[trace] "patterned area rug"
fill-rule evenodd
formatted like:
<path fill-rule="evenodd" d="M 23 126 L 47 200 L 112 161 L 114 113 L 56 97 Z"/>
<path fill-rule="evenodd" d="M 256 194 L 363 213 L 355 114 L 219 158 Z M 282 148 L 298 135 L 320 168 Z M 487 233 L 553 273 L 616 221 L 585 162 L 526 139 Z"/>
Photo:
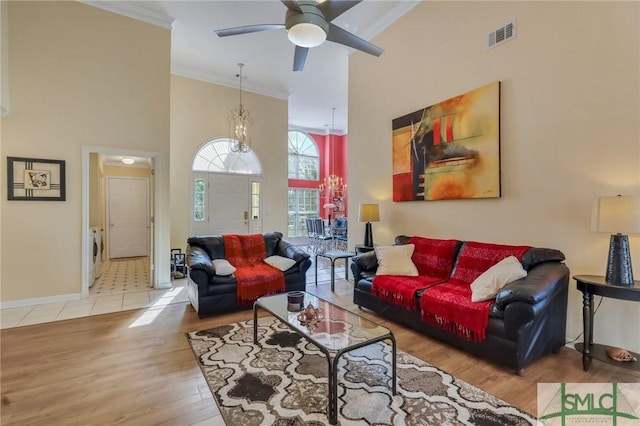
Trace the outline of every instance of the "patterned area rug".
<path fill-rule="evenodd" d="M 187 333 L 188 338 L 202 371 L 227 425 L 328 425 L 327 361 L 324 354 L 306 340 L 272 317 L 259 318 L 258 336 L 261 347 L 253 344 L 253 320 Z M 402 351 L 397 350 L 397 396 L 391 394 L 391 347 L 383 342 L 349 352 L 339 360 L 338 387 L 339 425 L 346 425 L 536 425 L 535 419 L 526 413 L 467 383 Z"/>

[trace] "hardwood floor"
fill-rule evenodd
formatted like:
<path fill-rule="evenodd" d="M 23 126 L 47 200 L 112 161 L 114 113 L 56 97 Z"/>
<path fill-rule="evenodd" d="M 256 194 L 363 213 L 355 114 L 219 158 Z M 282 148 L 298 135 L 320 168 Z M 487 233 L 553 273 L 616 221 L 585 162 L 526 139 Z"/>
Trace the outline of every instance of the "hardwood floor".
<path fill-rule="evenodd" d="M 250 319 L 252 314 L 250 310 L 202 319 L 198 318 L 189 304 L 175 304 L 153 309 L 128 311 L 15 328 L 1 331 L 1 370 L 0 374 L 2 401 L 0 423 L 4 425 L 73 425 L 117 424 L 224 425 L 184 334 L 188 332 Z M 640 382 L 640 373 L 611 366 L 594 360 L 589 372 L 582 372 L 580 353 L 568 348 L 541 360 L 528 368 L 522 377 L 411 330 L 386 321 L 369 312 L 359 311 L 363 315 L 383 323 L 395 333 L 400 348 L 467 381 L 532 414 L 536 414 L 536 383 L 541 382 Z M 307 285 L 308 291 L 344 307 L 357 310 L 352 301 L 352 283 L 342 279 L 336 280 L 336 293 L 329 291 L 328 274 L 323 271 L 322 282 L 316 288 L 311 271 Z M 344 269 L 336 271 L 336 277 L 344 277 Z"/>

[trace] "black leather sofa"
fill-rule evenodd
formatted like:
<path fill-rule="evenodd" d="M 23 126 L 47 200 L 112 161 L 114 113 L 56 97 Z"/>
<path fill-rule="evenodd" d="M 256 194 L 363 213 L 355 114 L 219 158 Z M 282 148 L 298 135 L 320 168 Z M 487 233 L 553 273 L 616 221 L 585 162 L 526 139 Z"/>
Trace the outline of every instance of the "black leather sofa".
<path fill-rule="evenodd" d="M 216 275 L 212 259 L 225 259 L 223 235 L 211 235 L 209 236 L 196 236 L 188 238 L 186 251 L 189 276 L 187 287 L 189 301 L 200 317 L 236 310 L 249 308 L 253 305 L 242 305 L 238 303 L 236 289 L 237 282 L 233 275 Z M 283 234 L 279 232 L 264 233 L 267 257 L 274 255 L 290 258 L 296 261 L 294 265 L 284 272 L 285 284 L 285 291 L 304 291 L 306 287 L 306 273 L 311 264 L 310 255 L 304 251 L 283 238 Z"/>
<path fill-rule="evenodd" d="M 378 265 L 375 252 L 370 252 L 353 258 L 351 266 L 354 278 L 354 303 L 360 307 L 366 308 L 394 321 L 405 325 L 500 365 L 514 370 L 521 376 L 525 367 L 545 355 L 558 350 L 565 345 L 565 334 L 568 292 L 569 270 L 563 262 L 565 255 L 554 249 L 532 248 L 523 254 L 521 263 L 527 272 L 526 278 L 507 284 L 498 294 L 491 306 L 485 340 L 479 341 L 468 340 L 437 326 L 422 321 L 419 301 L 416 309 L 408 309 L 375 296 L 372 292 L 372 282 Z M 405 236 L 398 236 L 395 244 L 406 244 L 409 238 Z M 464 245 L 464 241 L 459 243 L 458 254 Z M 421 297 L 422 292 L 418 292 L 417 297 Z"/>

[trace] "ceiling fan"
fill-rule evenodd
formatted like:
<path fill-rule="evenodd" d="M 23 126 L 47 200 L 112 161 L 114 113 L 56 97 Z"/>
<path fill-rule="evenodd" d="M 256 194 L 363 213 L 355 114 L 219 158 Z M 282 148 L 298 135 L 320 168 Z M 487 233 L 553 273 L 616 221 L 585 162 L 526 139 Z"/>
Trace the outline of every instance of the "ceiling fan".
<path fill-rule="evenodd" d="M 336 18 L 362 1 L 362 0 L 349 1 L 335 0 L 326 0 L 322 2 L 311 0 L 280 0 L 287 8 L 285 24 L 268 24 L 252 25 L 216 30 L 216 34 L 221 37 L 281 29 L 286 29 L 290 41 L 296 45 L 294 56 L 293 71 L 302 71 L 304 66 L 309 48 L 320 45 L 326 40 L 345 45 L 372 55 L 379 56 L 383 53 L 382 49 L 355 35 L 331 23 Z"/>

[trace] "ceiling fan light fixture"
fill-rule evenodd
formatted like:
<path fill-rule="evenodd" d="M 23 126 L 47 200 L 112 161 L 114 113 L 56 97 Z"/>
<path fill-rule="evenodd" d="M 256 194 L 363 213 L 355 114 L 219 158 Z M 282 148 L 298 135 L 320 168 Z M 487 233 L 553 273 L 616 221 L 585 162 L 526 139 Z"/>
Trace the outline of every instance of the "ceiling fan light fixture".
<path fill-rule="evenodd" d="M 295 25 L 288 30 L 288 37 L 291 42 L 300 47 L 310 48 L 318 46 L 326 40 L 327 35 L 323 28 L 311 23 L 300 23 Z"/>

